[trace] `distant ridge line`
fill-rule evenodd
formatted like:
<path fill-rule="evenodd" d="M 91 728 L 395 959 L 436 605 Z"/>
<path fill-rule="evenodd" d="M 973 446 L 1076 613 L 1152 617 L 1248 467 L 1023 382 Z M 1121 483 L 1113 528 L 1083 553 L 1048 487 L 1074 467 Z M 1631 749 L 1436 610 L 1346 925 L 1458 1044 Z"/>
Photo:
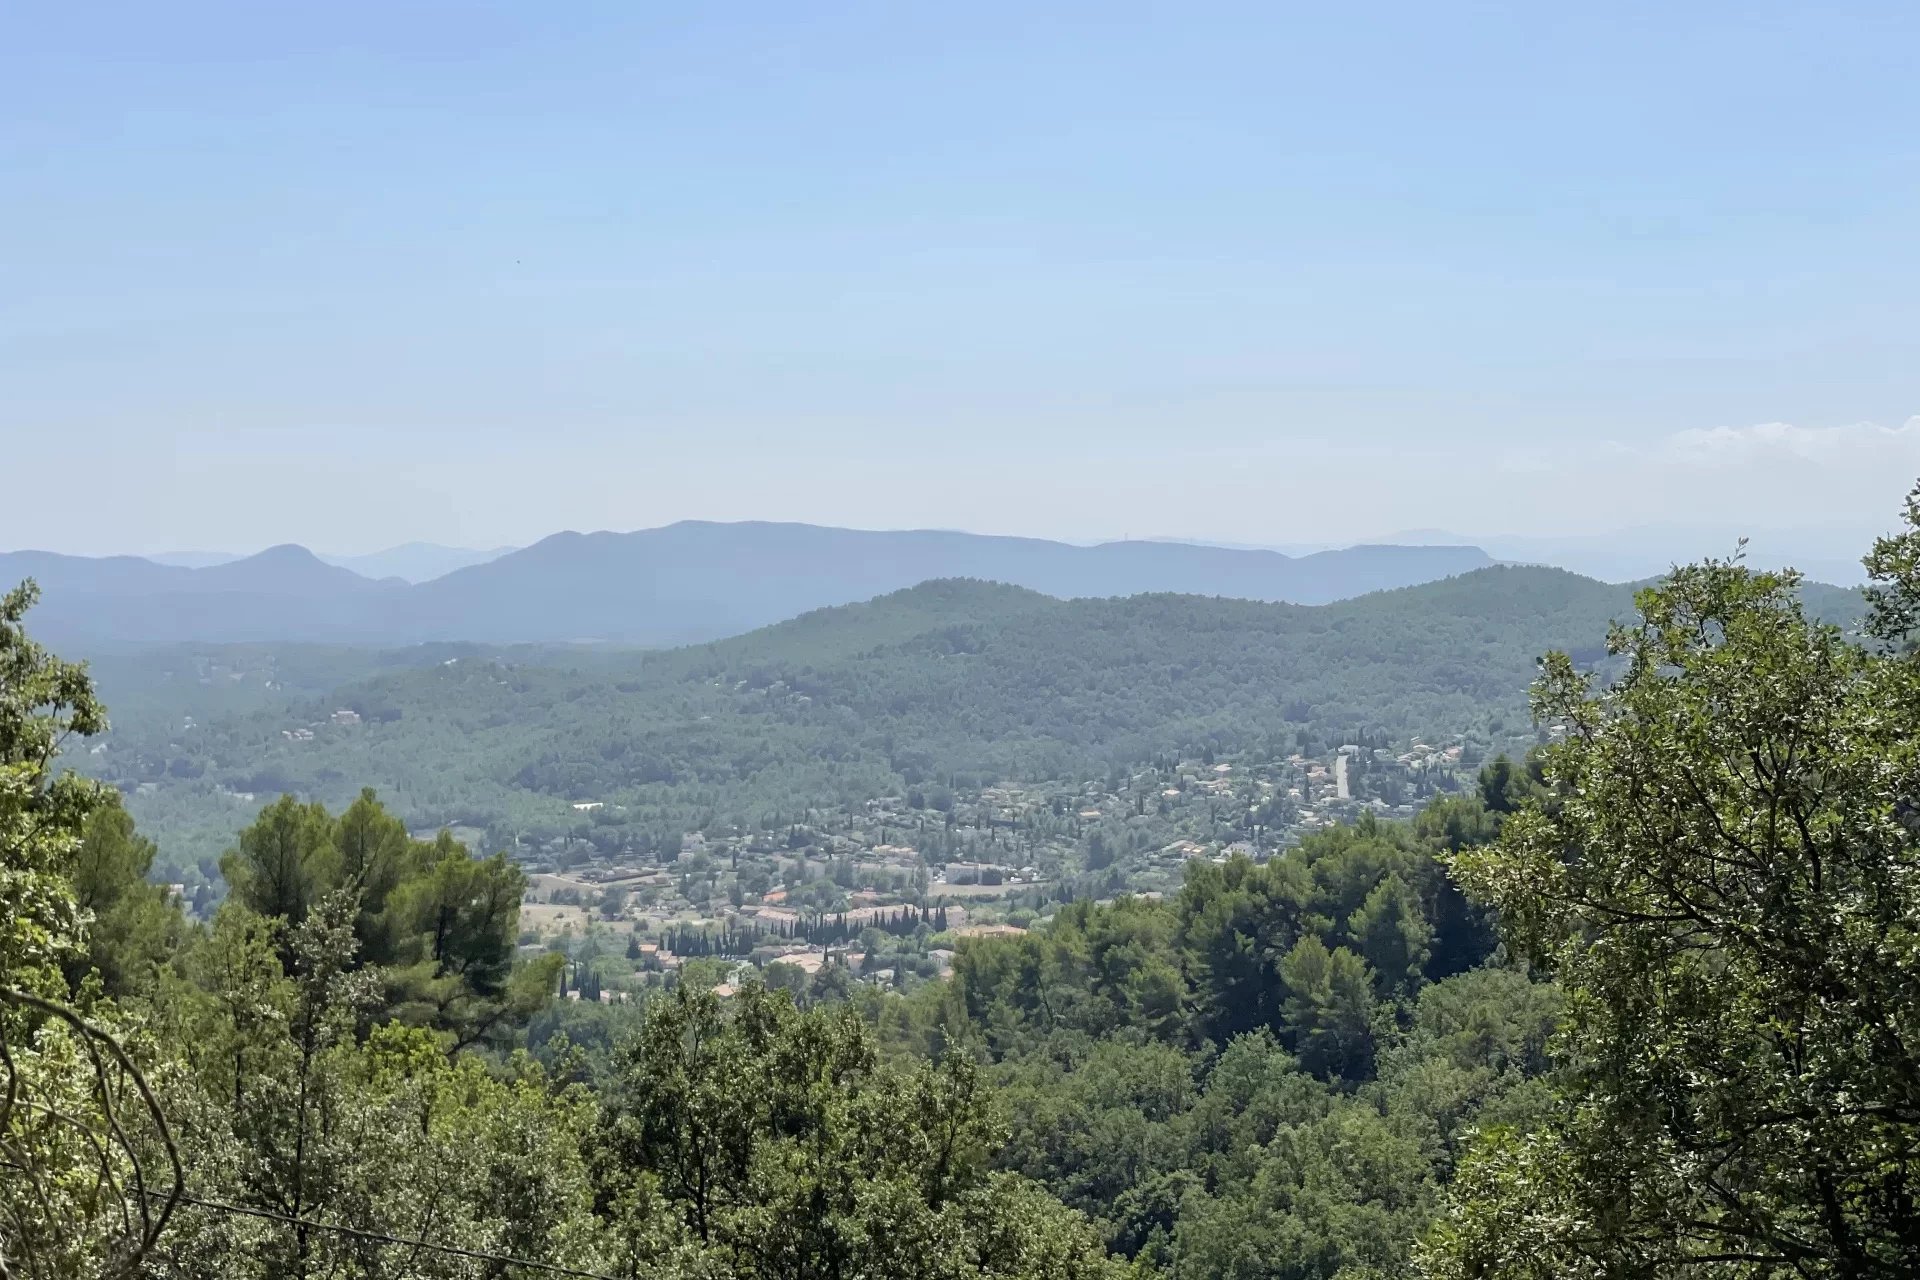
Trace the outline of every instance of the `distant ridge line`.
<path fill-rule="evenodd" d="M 418 582 L 398 573 L 369 577 L 288 543 L 233 561 L 196 568 L 127 557 L 87 558 L 38 551 L 0 553 L 0 583 L 34 577 L 44 589 L 35 629 L 50 640 L 80 647 L 137 647 L 180 642 L 272 641 L 392 645 L 434 640 L 542 644 L 587 639 L 606 643 L 657 646 L 737 634 L 818 608 L 864 600 L 932 579 L 960 577 L 1007 583 L 1063 599 L 1169 593 L 1313 604 L 1444 578 L 1495 563 L 1476 547 L 1364 545 L 1294 557 L 1278 552 L 1135 540 L 1080 546 L 1043 539 L 930 530 L 859 530 L 790 522 L 683 521 L 628 533 L 561 531 L 523 548 L 485 557 Z"/>

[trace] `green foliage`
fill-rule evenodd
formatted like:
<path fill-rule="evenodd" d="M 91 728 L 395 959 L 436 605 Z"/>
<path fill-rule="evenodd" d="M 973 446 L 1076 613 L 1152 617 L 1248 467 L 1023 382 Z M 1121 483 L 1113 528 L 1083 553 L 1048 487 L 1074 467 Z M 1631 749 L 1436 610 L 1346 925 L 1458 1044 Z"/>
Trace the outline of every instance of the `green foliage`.
<path fill-rule="evenodd" d="M 1302 739 L 1327 747 L 1370 734 L 1394 738 L 1473 732 L 1497 745 L 1525 746 L 1524 688 L 1538 653 L 1555 646 L 1598 654 L 1609 620 L 1631 609 L 1631 591 L 1552 570 L 1511 567 L 1318 607 L 1164 595 L 1061 601 L 982 582 L 933 582 L 865 604 L 817 612 L 732 640 L 663 653 L 472 651 L 435 664 L 369 654 L 373 674 L 318 693 L 238 702 L 216 675 L 237 662 L 253 682 L 262 655 L 200 654 L 216 686 L 205 709 L 173 692 L 189 660 L 178 653 L 113 668 L 138 707 L 89 767 L 135 793 L 134 812 L 171 849 L 203 856 L 229 842 L 240 795 L 294 793 L 344 807 L 364 782 L 376 782 L 412 827 L 469 824 L 530 855 L 554 840 L 671 857 L 683 832 L 708 824 L 777 831 L 810 809 L 996 780 L 1092 777 L 1169 752 L 1291 751 Z M 569 806 L 582 799 L 604 804 L 588 818 Z M 343 706 L 362 718 L 344 726 L 329 718 Z"/>
<path fill-rule="evenodd" d="M 240 832 L 234 848 L 222 861 L 222 872 L 235 898 L 255 913 L 297 925 L 303 922 L 317 900 L 341 881 L 341 856 L 333 841 L 333 824 L 323 805 L 298 803 L 290 794 L 263 810 L 255 822 Z"/>
<path fill-rule="evenodd" d="M 630 1263 L 652 1266 L 670 1258 L 688 1269 L 744 1277 L 1090 1277 L 1114 1272 L 1086 1224 L 1023 1179 L 988 1172 L 987 1158 L 999 1135 L 999 1121 L 973 1065 L 961 1056 L 903 1071 L 880 1065 L 870 1030 L 847 1009 L 797 1012 L 786 996 L 749 984 L 728 1008 L 683 984 L 674 995 L 653 1005 L 642 1033 L 621 1056 L 596 1148 L 601 1203 L 625 1211 Z"/>
<path fill-rule="evenodd" d="M 597 939 L 571 956 L 518 954 L 523 872 L 505 856 L 475 859 L 451 832 L 414 840 L 408 819 L 461 817 L 534 844 L 554 836 L 678 854 L 684 822 L 758 830 L 792 850 L 810 810 L 899 793 L 918 822 L 994 778 L 1115 777 L 1171 748 L 1203 758 L 1350 732 L 1518 722 L 1518 675 L 1545 643 L 1586 644 L 1623 597 L 1564 575 L 1510 569 L 1314 611 L 1168 597 L 1068 602 L 949 582 L 677 654 L 543 657 L 462 652 L 405 661 L 351 690 L 353 716 L 295 735 L 347 701 L 330 685 L 236 693 L 228 713 L 190 726 L 177 691 L 152 695 L 165 714 L 88 761 L 136 790 L 132 812 L 52 767 L 60 740 L 104 725 L 85 674 L 25 640 L 21 592 L 0 613 L 0 969 L 8 985 L 74 1001 L 0 1007 L 9 1091 L 0 1118 L 0 1177 L 0 1261 L 13 1274 L 96 1275 L 139 1234 L 125 1183 L 152 1134 L 102 1146 L 149 1072 L 193 1191 L 142 1265 L 180 1278 L 517 1275 L 458 1249 L 639 1280 L 762 1280 L 1160 1275 L 1186 1280 L 1705 1276 L 1713 1280 L 1912 1275 L 1920 1266 L 1910 1170 L 1920 1158 L 1920 920 L 1912 848 L 1920 805 L 1920 493 L 1909 532 L 1880 544 L 1866 642 L 1808 620 L 1798 583 L 1710 562 L 1640 596 L 1641 626 L 1546 665 L 1533 702 L 1553 747 L 1489 767 L 1403 825 L 1363 817 L 1262 859 L 1196 857 L 1168 895 L 1020 904 L 1029 933 L 958 941 L 951 980 L 897 993 L 775 964 L 758 983 L 716 953 L 636 1004 L 551 1000 L 561 969 L 590 998 L 619 962 Z M 255 792 L 290 790 L 229 842 L 230 902 L 198 926 L 146 880 L 165 856 L 133 826 L 140 806 Z M 1151 827 L 1159 766 L 1097 829 L 1104 886 Z M 932 922 L 907 916 L 816 922 L 881 961 Z M 788 898 L 829 911 L 853 881 L 846 861 Z M 1234 772 L 1220 791 L 1238 816 L 1282 807 Z M 397 813 L 351 781 L 370 774 L 397 787 Z M 1072 821 L 1069 786 L 1037 820 Z"/>
<path fill-rule="evenodd" d="M 25 635 L 21 621 L 38 596 L 32 582 L 0 596 L 0 971 L 13 983 L 51 991 L 56 965 L 78 936 L 79 909 L 66 876 L 67 861 L 79 843 L 84 824 L 97 799 L 97 788 L 71 773 L 54 773 L 54 759 L 67 738 L 103 732 L 107 719 L 83 667 L 58 660 Z"/>
<path fill-rule="evenodd" d="M 55 658 L 27 637 L 21 624 L 37 593 L 30 582 L 0 598 L 0 1275 L 82 1275 L 109 1258 L 134 1263 L 162 1230 L 168 1185 L 155 1176 L 152 1192 L 130 1202 L 122 1187 L 142 1181 L 152 1166 L 142 1160 L 165 1142 L 163 1125 L 151 1112 L 137 1061 L 111 1029 L 72 1007 L 64 971 L 85 968 L 85 928 L 94 912 L 108 925 L 142 918 L 139 889 L 125 883 L 149 855 L 101 804 L 96 787 L 54 767 L 57 753 L 70 737 L 101 732 L 106 720 L 84 668 Z M 129 978 L 130 965 L 116 966 L 115 978 Z"/>
<path fill-rule="evenodd" d="M 1411 888 L 1398 873 L 1390 873 L 1371 891 L 1359 909 L 1349 918 L 1347 929 L 1362 956 L 1389 990 L 1399 991 L 1418 981 L 1429 962 L 1434 928 L 1425 917 Z"/>
<path fill-rule="evenodd" d="M 1495 821 L 1468 799 L 1432 834 L 1376 823 L 1322 833 L 1272 864 L 1197 862 L 1177 898 L 1074 904 L 1031 935 L 963 944 L 954 982 L 912 998 L 848 992 L 838 966 L 805 985 L 807 1011 L 753 983 L 723 1002 L 709 990 L 729 974 L 720 961 L 688 962 L 676 990 L 633 1011 L 584 1001 L 546 1008 L 564 958 L 515 959 L 523 875 L 503 857 L 476 861 L 448 833 L 421 842 L 364 790 L 340 811 L 283 797 L 236 837 L 223 864 L 234 894 L 208 928 L 130 931 L 69 962 L 76 982 L 120 990 L 152 1030 L 196 1203 L 180 1211 L 154 1260 L 178 1275 L 465 1274 L 454 1258 L 403 1243 L 409 1237 L 573 1267 L 669 1277 L 1117 1275 L 1110 1248 L 1145 1269 L 1188 1275 L 1356 1276 L 1401 1267 L 1470 1121 L 1531 1111 L 1512 1104 L 1533 1042 L 1521 989 L 1485 985 L 1436 1000 L 1481 975 L 1448 976 L 1485 958 L 1484 930 L 1447 883 L 1432 853 Z M 166 902 L 139 884 L 153 851 L 112 806 L 75 836 L 86 858 L 58 865 L 100 919 Z M 862 631 L 827 616 L 805 620 L 817 654 L 830 656 Z M 509 1052 L 521 1024 L 536 1016 L 542 1066 Z M 671 680 L 714 681 L 708 653 Z M 971 653 L 977 638 L 945 630 L 942 652 Z M 919 772 L 929 765 L 890 754 L 888 768 Z M 98 1245 L 76 1234 L 75 1258 Z"/>
<path fill-rule="evenodd" d="M 1101 1225 L 1109 1249 L 1171 1276 L 1317 1278 L 1403 1275 L 1475 1125 L 1524 1122 L 1539 1110 L 1531 1082 L 1547 1065 L 1544 1045 L 1560 1013 L 1556 997 L 1524 974 L 1490 966 L 1491 935 L 1448 882 L 1436 856 L 1500 821 L 1474 794 L 1431 821 L 1401 826 L 1369 821 L 1316 834 L 1273 861 L 1194 862 L 1176 898 L 1072 904 L 1029 935 L 963 943 L 951 991 L 927 998 L 897 1034 L 933 1047 L 981 1042 L 1016 1120 L 1000 1162 L 1037 1180 Z"/>
<path fill-rule="evenodd" d="M 1414 1242 L 1430 1221 L 1440 1192 L 1474 1125 L 1531 1115 L 1526 1089 L 1558 1010 L 1544 989 L 1507 970 L 1478 970 L 1423 987 L 1405 1025 L 1390 1028 L 1373 1077 L 1342 1088 L 1317 1078 L 1267 1030 L 1241 1035 L 1219 1049 L 1189 1050 L 1121 1035 L 1090 1042 L 1065 1033 L 1001 1063 L 996 1072 L 1015 1122 L 1000 1162 L 1042 1183 L 1100 1225 L 1111 1248 L 1147 1268 L 1175 1276 L 1312 1277 L 1407 1274 Z"/>
<path fill-rule="evenodd" d="M 120 997 L 147 990 L 184 941 L 186 922 L 165 888 L 147 880 L 157 850 L 153 842 L 140 835 L 115 792 L 107 791 L 86 819 L 68 871 L 76 904 L 86 919 L 84 952 L 69 955 L 62 964 L 70 985 L 77 990 L 89 974 L 97 974 L 106 993 Z"/>
<path fill-rule="evenodd" d="M 323 806 L 281 797 L 244 830 L 223 862 L 235 902 L 258 916 L 283 923 L 281 960 L 291 966 L 294 932 L 321 900 L 337 895 L 350 903 L 353 964 L 378 971 L 386 1014 L 451 1033 L 456 1047 L 508 1038 L 550 998 L 561 957 L 514 963 L 525 875 L 502 855 L 476 860 L 444 830 L 432 841 L 414 841 L 367 789 L 335 820 Z"/>
<path fill-rule="evenodd" d="M 1011 939 L 972 941 L 955 958 L 955 983 L 960 1006 L 998 1054 L 1020 1053 L 1047 1035 L 1066 1029 L 1095 1038 L 1127 1028 L 1176 1045 L 1224 1044 L 1248 1032 L 1272 1031 L 1323 1077 L 1357 1080 L 1369 1076 L 1376 1004 L 1406 1000 L 1423 984 L 1487 960 L 1492 942 L 1477 915 L 1462 903 L 1435 857 L 1437 842 L 1412 828 L 1364 819 L 1354 827 L 1325 830 L 1264 864 L 1237 855 L 1223 863 L 1194 861 L 1178 896 L 1166 902 L 1126 898 L 1106 907 L 1084 902 L 1063 907 L 1046 930 Z"/>
<path fill-rule="evenodd" d="M 1563 656 L 1550 657 L 1534 694 L 1539 713 L 1567 730 L 1543 761 L 1552 803 L 1534 799 L 1508 820 L 1497 844 L 1456 857 L 1457 873 L 1498 908 L 1509 941 L 1555 975 L 1569 996 L 1553 1105 L 1538 1127 L 1492 1133 L 1463 1171 L 1449 1216 L 1430 1241 L 1428 1271 L 1438 1277 L 1487 1277 L 1552 1275 L 1905 1276 L 1920 1270 L 1914 1169 L 1920 1166 L 1920 867 L 1914 847 L 1920 780 L 1920 666 L 1907 642 L 1920 620 L 1920 503 L 1912 504 L 1907 532 L 1880 543 L 1868 564 L 1877 576 L 1871 646 L 1806 619 L 1790 578 L 1712 562 L 1684 569 L 1640 599 L 1644 624 L 1614 637 L 1627 669 L 1617 686 L 1599 689 Z"/>
<path fill-rule="evenodd" d="M 290 927 L 229 904 L 187 961 L 189 981 L 169 991 L 158 1009 L 179 1059 L 166 1099 L 185 1136 L 190 1173 L 200 1199 L 370 1234 L 353 1236 L 190 1204 L 160 1251 L 169 1273 L 192 1277 L 270 1277 L 339 1274 L 468 1276 L 467 1263 L 404 1243 L 409 1238 L 580 1268 L 601 1262 L 582 1147 L 593 1109 L 586 1093 L 554 1080 L 522 1055 L 493 1072 L 476 1056 L 448 1057 L 442 1037 L 392 1021 L 358 1034 L 381 998 L 376 971 L 355 967 L 352 895 L 337 890 L 320 899 L 302 923 Z"/>
<path fill-rule="evenodd" d="M 1290 1030 L 1303 1064 L 1325 1078 L 1356 1078 L 1371 1070 L 1371 973 L 1360 958 L 1343 946 L 1329 951 L 1318 936 L 1304 936 L 1280 961 L 1278 975 L 1287 993 L 1283 1007 L 1284 1023 Z"/>

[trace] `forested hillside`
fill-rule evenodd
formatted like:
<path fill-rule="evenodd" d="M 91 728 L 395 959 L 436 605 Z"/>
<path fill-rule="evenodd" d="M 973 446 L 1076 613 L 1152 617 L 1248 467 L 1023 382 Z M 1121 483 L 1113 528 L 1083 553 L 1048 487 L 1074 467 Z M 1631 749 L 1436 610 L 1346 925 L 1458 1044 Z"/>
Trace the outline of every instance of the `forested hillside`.
<path fill-rule="evenodd" d="M 1028 931 L 942 936 L 951 975 L 902 989 L 849 985 L 853 946 L 816 967 L 699 959 L 615 993 L 601 991 L 593 948 L 525 942 L 527 876 L 507 857 L 476 858 L 447 833 L 420 840 L 369 792 L 339 810 L 284 797 L 260 809 L 222 861 L 232 895 L 206 923 L 145 877 L 157 853 L 112 793 L 53 767 L 58 747 L 97 736 L 105 721 L 86 674 L 25 639 L 25 592 L 0 607 L 0 1166 L 0 1266 L 28 1277 L 154 1274 L 201 1280 L 357 1274 L 415 1280 L 560 1272 L 596 1280 L 1060 1280 L 1163 1276 L 1171 1280 L 1545 1280 L 1549 1277 L 1892 1280 L 1920 1267 L 1912 1210 L 1920 1137 L 1913 1096 L 1920 1011 L 1912 816 L 1920 673 L 1920 500 L 1909 532 L 1875 554 L 1880 585 L 1859 639 L 1807 619 L 1789 581 L 1708 563 L 1639 596 L 1603 683 L 1565 652 L 1547 655 L 1532 696 L 1566 731 L 1520 766 L 1502 759 L 1404 824 L 1361 817 L 1263 857 L 1198 858 L 1171 895 L 1073 901 Z M 943 671 L 1019 636 L 1037 652 L 1072 609 L 973 584 L 940 584 L 861 610 L 806 619 L 803 648 L 829 673 L 873 623 L 904 627 L 866 655 L 884 670 L 912 655 Z M 1407 609 L 1422 635 L 1550 588 L 1583 599 L 1580 581 L 1505 572 L 1446 585 Z M 767 661 L 764 635 L 736 655 L 707 650 L 658 658 L 669 687 L 738 692 L 745 663 Z M 1096 652 L 1123 655 L 1169 601 L 1148 599 L 1138 620 L 1102 605 L 1075 634 Z M 1347 619 L 1314 613 L 1312 624 L 1268 614 L 1270 632 L 1347 639 Z M 556 672 L 474 663 L 491 690 Z M 983 595 L 1010 615 L 974 633 Z M 1262 629 L 1219 625 L 1237 651 Z"/>
<path fill-rule="evenodd" d="M 1094 776 L 1168 752 L 1292 751 L 1373 736 L 1387 742 L 1465 734 L 1483 751 L 1534 740 L 1523 693 L 1538 656 L 1553 647 L 1597 659 L 1610 621 L 1632 617 L 1632 592 L 1551 569 L 1499 568 L 1317 608 L 1179 596 L 1061 601 L 1015 588 L 970 581 L 934 582 L 860 605 L 822 611 L 732 640 L 657 654 L 408 650 L 378 658 L 386 673 L 299 698 L 337 658 L 321 651 L 295 655 L 250 709 L 230 687 L 226 713 L 196 715 L 155 692 L 186 688 L 185 664 L 235 661 L 226 654 L 148 656 L 102 668 L 108 695 L 130 709 L 84 766 L 130 793 L 130 808 L 173 848 L 211 857 L 262 799 L 287 791 L 339 805 L 372 784 L 415 826 L 457 824 L 485 830 L 497 848 L 579 829 L 602 841 L 649 840 L 676 848 L 682 832 L 704 826 L 779 827 L 812 808 L 854 804 L 923 784 L 955 786 Z M 259 653 L 233 687 L 264 685 Z M 602 804 L 589 819 L 570 805 Z"/>

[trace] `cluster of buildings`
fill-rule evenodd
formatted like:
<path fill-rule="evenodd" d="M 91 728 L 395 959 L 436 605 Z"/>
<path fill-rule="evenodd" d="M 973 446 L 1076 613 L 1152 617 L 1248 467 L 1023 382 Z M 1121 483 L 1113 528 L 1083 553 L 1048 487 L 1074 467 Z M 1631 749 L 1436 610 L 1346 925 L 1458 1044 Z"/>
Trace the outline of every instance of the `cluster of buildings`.
<path fill-rule="evenodd" d="M 1157 895 L 1177 888 L 1194 858 L 1270 857 L 1314 829 L 1367 812 L 1409 817 L 1429 795 L 1464 783 L 1463 746 L 1417 742 L 1398 750 L 1347 744 L 1317 757 L 1296 753 L 1277 760 L 1183 760 L 1096 780 L 997 785 L 961 792 L 940 787 L 809 813 L 783 827 L 765 830 L 712 829 L 687 833 L 676 852 L 642 858 L 575 849 L 580 860 L 551 858 L 554 850 L 522 851 L 531 873 L 523 945 L 587 950 L 637 983 L 666 980 L 690 961 L 716 961 L 814 980 L 837 971 L 847 980 L 887 984 L 944 976 L 962 937 L 1021 932 L 1063 900 L 1125 892 Z M 614 802 L 596 797 L 570 801 L 575 812 L 592 813 Z"/>

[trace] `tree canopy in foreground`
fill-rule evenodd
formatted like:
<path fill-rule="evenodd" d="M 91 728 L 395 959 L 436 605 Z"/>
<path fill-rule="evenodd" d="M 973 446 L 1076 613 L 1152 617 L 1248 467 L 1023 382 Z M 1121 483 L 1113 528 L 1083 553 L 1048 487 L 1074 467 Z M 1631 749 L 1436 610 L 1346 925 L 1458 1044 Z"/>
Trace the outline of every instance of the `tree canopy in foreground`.
<path fill-rule="evenodd" d="M 105 723 L 86 672 L 33 645 L 23 630 L 30 589 L 0 603 L 0 1275 L 48 1280 L 141 1275 L 185 1280 L 581 1276 L 642 1280 L 843 1280 L 1163 1276 L 1176 1280 L 1542 1280 L 1546 1277 L 1862 1280 L 1920 1274 L 1920 864 L 1920 492 L 1901 533 L 1876 545 L 1868 621 L 1853 635 L 1807 617 L 1793 579 L 1710 561 L 1640 594 L 1638 625 L 1615 632 L 1611 684 L 1549 655 L 1532 696 L 1558 744 L 1397 825 L 1369 820 L 1315 834 L 1269 861 L 1198 862 L 1176 895 L 1072 903 L 1031 934 L 959 941 L 951 979 L 897 992 L 847 988 L 844 974 L 786 990 L 693 977 L 634 1006 L 553 1001 L 556 959 L 518 951 L 520 870 L 441 838 L 418 841 L 370 794 L 335 812 L 290 798 L 267 805 L 223 862 L 233 892 L 209 924 L 192 922 L 144 879 L 155 853 L 112 796 L 57 770 L 60 745 Z"/>
<path fill-rule="evenodd" d="M 1550 658 L 1535 691 L 1535 713 L 1567 730 L 1543 762 L 1551 797 L 1511 819 L 1493 845 L 1461 854 L 1452 866 L 1464 884 L 1497 906 L 1507 941 L 1563 987 L 1568 1018 L 1555 1046 L 1557 1104 L 1535 1129 L 1492 1131 L 1462 1170 L 1426 1258 L 1435 1277 L 1656 1276 L 1911 1276 L 1920 1273 L 1920 867 L 1914 847 L 1920 804 L 1920 492 L 1899 535 L 1879 541 L 1867 563 L 1874 578 L 1867 634 L 1853 638 L 1804 617 L 1787 575 L 1755 574 L 1727 562 L 1688 567 L 1640 597 L 1641 625 L 1613 637 L 1629 667 L 1611 688 L 1598 688 L 1562 657 Z"/>

